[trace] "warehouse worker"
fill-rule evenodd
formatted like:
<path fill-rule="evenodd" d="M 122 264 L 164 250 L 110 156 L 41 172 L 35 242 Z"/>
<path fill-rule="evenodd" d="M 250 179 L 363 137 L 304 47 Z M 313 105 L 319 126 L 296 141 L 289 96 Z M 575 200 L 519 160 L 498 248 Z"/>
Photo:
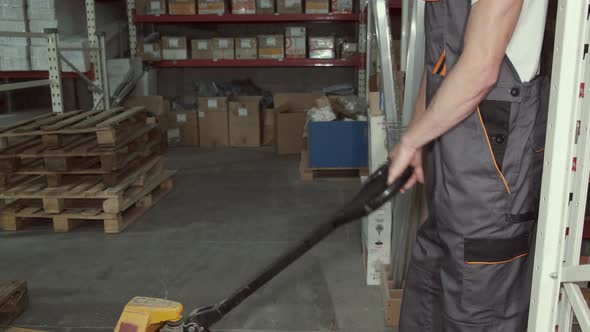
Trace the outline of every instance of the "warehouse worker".
<path fill-rule="evenodd" d="M 426 51 L 425 73 L 413 118 L 400 143 L 389 153 L 392 161 L 388 181 L 393 182 L 409 164 L 414 167 L 414 172 L 404 189 L 426 179 L 429 218 L 420 228 L 405 286 L 400 326 L 400 332 L 462 331 L 481 332 L 526 332 L 531 278 L 533 238 L 538 209 L 546 116 L 546 108 L 539 105 L 541 81 L 538 74 L 548 0 L 428 0 L 425 11 Z M 424 152 L 424 172 L 422 166 L 422 152 Z"/>

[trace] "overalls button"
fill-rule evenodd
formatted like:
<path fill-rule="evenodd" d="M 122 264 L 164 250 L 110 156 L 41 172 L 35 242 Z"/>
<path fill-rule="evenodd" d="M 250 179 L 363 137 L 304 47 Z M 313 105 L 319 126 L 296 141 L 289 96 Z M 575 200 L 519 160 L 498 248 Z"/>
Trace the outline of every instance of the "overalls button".
<path fill-rule="evenodd" d="M 505 141 L 505 137 L 503 135 L 499 135 L 495 137 L 495 139 L 496 143 L 501 144 Z"/>
<path fill-rule="evenodd" d="M 518 97 L 520 94 L 520 89 L 518 88 L 512 88 L 510 92 L 513 97 Z"/>

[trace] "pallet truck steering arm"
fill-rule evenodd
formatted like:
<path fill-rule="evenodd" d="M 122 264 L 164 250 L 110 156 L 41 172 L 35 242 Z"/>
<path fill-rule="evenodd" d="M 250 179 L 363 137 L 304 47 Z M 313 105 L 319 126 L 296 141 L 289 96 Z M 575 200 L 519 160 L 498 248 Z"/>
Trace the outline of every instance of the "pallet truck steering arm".
<path fill-rule="evenodd" d="M 339 227 L 365 216 L 377 209 L 396 195 L 411 176 L 412 171 L 409 167 L 391 186 L 386 184 L 389 166 L 388 162 L 369 176 L 367 180 L 354 198 L 326 222 L 320 225 L 303 239 L 278 258 L 244 286 L 216 305 L 200 308 L 193 311 L 182 321 L 182 305 L 176 302 L 160 299 L 141 297 L 135 297 L 126 306 L 115 328 L 115 332 L 210 332 L 209 328 L 220 320 L 227 314 L 255 292 Z"/>

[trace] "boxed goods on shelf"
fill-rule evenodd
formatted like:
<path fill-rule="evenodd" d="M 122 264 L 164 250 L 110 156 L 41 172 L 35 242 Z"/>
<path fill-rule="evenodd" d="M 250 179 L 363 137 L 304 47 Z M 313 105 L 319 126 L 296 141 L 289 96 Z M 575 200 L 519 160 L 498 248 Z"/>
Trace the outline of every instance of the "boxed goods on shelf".
<path fill-rule="evenodd" d="M 162 36 L 162 58 L 166 60 L 173 60 L 188 59 L 187 37 L 182 37 Z"/>
<path fill-rule="evenodd" d="M 229 146 L 229 134 L 228 111 L 228 103 L 226 97 L 201 97 L 198 99 L 199 103 L 198 111 L 199 123 L 199 138 L 200 146 L 206 148 L 225 147 Z"/>
<path fill-rule="evenodd" d="M 238 97 L 229 102 L 229 136 L 230 146 L 235 147 L 258 147 L 261 143 L 261 130 L 260 126 L 261 122 L 260 113 L 260 102 L 262 98 L 261 96 L 244 96 L 242 97 Z"/>
<path fill-rule="evenodd" d="M 258 38 L 258 44 L 259 46 L 258 51 L 258 55 L 259 59 L 284 59 L 284 35 L 259 35 Z"/>
<path fill-rule="evenodd" d="M 0 20 L 18 21 L 22 21 L 26 20 L 26 13 L 24 0 L 22 1 L 0 0 Z"/>
<path fill-rule="evenodd" d="M 297 14 L 303 12 L 303 9 L 302 0 L 277 0 L 277 13 L 293 14 L 293 13 Z"/>
<path fill-rule="evenodd" d="M 26 46 L 12 45 L 8 46 L 4 46 L 0 45 L 0 70 L 9 71 L 23 71 L 30 70 L 30 64 L 29 57 L 30 47 L 25 45 Z"/>
<path fill-rule="evenodd" d="M 27 32 L 27 25 L 26 21 L 18 21 L 0 20 L 0 31 L 17 32 Z M 25 46 L 29 44 L 28 39 L 19 37 L 0 37 L 0 47 L 6 47 L 6 45 Z"/>
<path fill-rule="evenodd" d="M 275 12 L 275 5 L 274 0 L 256 0 L 256 10 L 257 14 L 274 14 Z"/>
<path fill-rule="evenodd" d="M 280 155 L 291 154 L 297 154 L 301 153 L 303 146 L 303 131 L 307 118 L 307 110 L 315 106 L 317 99 L 324 95 L 320 93 L 280 93 L 274 95 L 275 115 L 275 140 L 274 144 L 276 153 Z"/>
<path fill-rule="evenodd" d="M 172 15 L 193 15 L 197 13 L 197 8 L 195 0 L 168 0 L 168 13 Z"/>
<path fill-rule="evenodd" d="M 225 14 L 226 12 L 226 5 L 224 0 L 198 0 L 198 13 L 201 14 Z"/>
<path fill-rule="evenodd" d="M 287 27 L 285 31 L 285 58 L 306 58 L 307 49 L 306 46 L 306 27 Z"/>
<path fill-rule="evenodd" d="M 191 146 L 195 147 L 199 146 L 198 121 L 197 112 L 193 110 L 194 111 L 173 111 L 168 114 L 168 130 L 167 128 L 168 143 L 173 146 Z"/>
<path fill-rule="evenodd" d="M 191 59 L 213 59 L 213 44 L 211 39 L 192 39 L 191 42 Z"/>
<path fill-rule="evenodd" d="M 236 38 L 235 43 L 236 41 L 235 49 L 236 55 L 236 59 L 258 59 L 258 55 L 257 38 Z"/>
<path fill-rule="evenodd" d="M 332 12 L 335 13 L 352 13 L 353 11 L 353 0 L 332 0 Z"/>
<path fill-rule="evenodd" d="M 329 9 L 330 1 L 328 0 L 306 0 L 305 3 L 305 13 L 312 14 L 324 14 L 329 13 Z"/>
<path fill-rule="evenodd" d="M 358 53 L 358 44 L 356 43 L 343 43 L 341 47 L 340 56 L 342 58 L 348 58 L 356 56 Z"/>
<path fill-rule="evenodd" d="M 148 43 L 144 43 L 144 42 L 140 40 L 137 45 L 139 57 L 146 61 L 158 61 L 162 59 L 162 50 L 161 41 L 157 41 Z"/>
<path fill-rule="evenodd" d="M 165 15 L 167 12 L 167 0 L 136 0 L 136 14 L 141 15 Z"/>
<path fill-rule="evenodd" d="M 256 12 L 256 0 L 232 0 L 232 14 L 255 14 Z"/>
<path fill-rule="evenodd" d="M 213 59 L 235 59 L 234 38 L 213 38 L 212 42 L 213 50 Z"/>
<path fill-rule="evenodd" d="M 314 59 L 335 59 L 335 40 L 333 36 L 331 37 L 309 37 L 309 58 Z"/>

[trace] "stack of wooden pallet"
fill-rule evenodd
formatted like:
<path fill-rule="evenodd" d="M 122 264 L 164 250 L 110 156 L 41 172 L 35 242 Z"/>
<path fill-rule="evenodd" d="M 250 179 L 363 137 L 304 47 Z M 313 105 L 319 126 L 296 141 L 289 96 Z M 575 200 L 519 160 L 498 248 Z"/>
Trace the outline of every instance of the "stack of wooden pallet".
<path fill-rule="evenodd" d="M 104 222 L 104 228 L 106 233 L 118 233 L 134 221 L 159 199 L 171 190 L 173 171 L 164 170 L 162 154 L 165 146 L 160 129 L 155 121 L 143 107 L 117 108 L 106 111 L 72 112 L 61 114 L 44 114 L 0 129 L 0 198 L 7 203 L 0 214 L 0 228 L 7 230 L 17 230 L 23 227 L 30 221 L 37 219 L 53 221 L 54 231 L 68 231 L 83 220 L 99 220 Z"/>

